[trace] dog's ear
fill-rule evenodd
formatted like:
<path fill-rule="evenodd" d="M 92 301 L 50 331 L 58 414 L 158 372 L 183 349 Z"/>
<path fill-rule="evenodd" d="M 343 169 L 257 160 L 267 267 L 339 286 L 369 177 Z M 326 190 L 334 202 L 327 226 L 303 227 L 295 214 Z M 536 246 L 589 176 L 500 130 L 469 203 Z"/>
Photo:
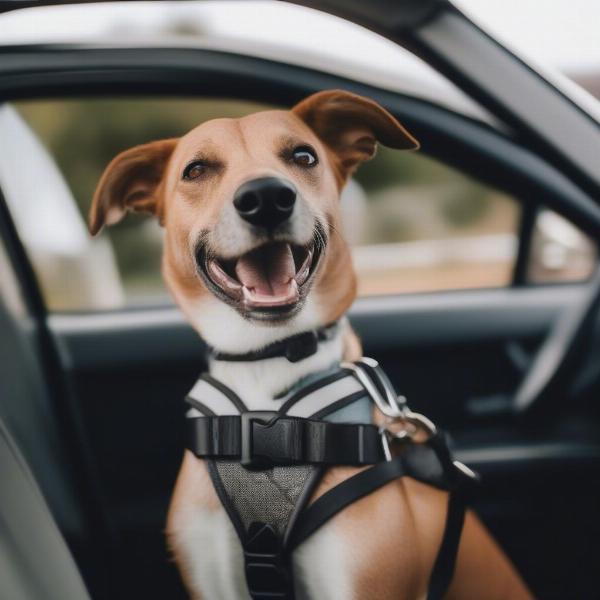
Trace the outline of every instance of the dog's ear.
<path fill-rule="evenodd" d="M 351 93 L 340 90 L 331 90 L 315 93 L 293 107 L 292 112 L 305 122 L 333 152 L 336 158 L 338 174 L 343 183 L 360 164 L 372 158 L 375 154 L 378 142 L 395 149 L 418 149 L 419 143 L 391 114 L 373 100 Z"/>
<path fill-rule="evenodd" d="M 166 166 L 177 143 L 177 139 L 168 139 L 137 146 L 121 153 L 112 160 L 103 173 L 95 192 L 89 216 L 89 229 L 92 235 L 98 233 L 104 225 L 111 225 L 120 221 L 127 212 L 142 212 L 156 215 L 160 218 L 161 205 L 159 189 Z"/>

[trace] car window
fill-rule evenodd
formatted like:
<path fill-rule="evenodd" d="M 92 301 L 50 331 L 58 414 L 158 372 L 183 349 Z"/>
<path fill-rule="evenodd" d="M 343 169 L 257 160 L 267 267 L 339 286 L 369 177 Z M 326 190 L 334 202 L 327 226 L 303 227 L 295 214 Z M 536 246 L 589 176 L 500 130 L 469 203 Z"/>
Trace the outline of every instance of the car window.
<path fill-rule="evenodd" d="M 107 98 L 17 102 L 0 110 L 0 133 L 16 142 L 0 152 L 0 182 L 20 234 L 31 259 L 49 308 L 56 311 L 89 310 L 169 302 L 160 274 L 162 231 L 153 219 L 134 214 L 93 240 L 87 233 L 85 223 L 93 192 L 103 169 L 117 153 L 136 144 L 181 134 L 204 120 L 220 116 L 237 117 L 270 106 L 227 99 L 115 99 Z M 508 286 L 511 281 L 517 256 L 520 204 L 510 197 L 432 159 L 421 152 L 400 152 L 381 147 L 375 159 L 363 166 L 344 190 L 342 204 L 346 234 L 351 243 L 359 279 L 359 295 L 370 295 Z"/>
<path fill-rule="evenodd" d="M 48 307 L 56 311 L 89 310 L 171 302 L 160 275 L 162 231 L 154 219 L 139 215 L 130 215 L 116 226 L 106 229 L 96 238 L 90 238 L 85 225 L 95 187 L 105 167 L 116 154 L 138 144 L 183 134 L 202 121 L 217 117 L 238 117 L 270 106 L 230 100 L 123 99 L 68 100 L 22 102 L 4 108 L 0 122 L 11 126 L 10 139 L 37 137 L 39 149 L 31 138 L 21 154 L 29 159 L 24 161 L 11 152 L 4 161 L 9 163 L 3 170 L 0 157 L 0 182 L 33 265 Z M 52 207 L 44 211 L 43 220 L 39 219 L 40 207 L 49 203 Z M 28 167 L 17 171 L 10 166 L 11 161 Z M 55 164 L 48 164 L 51 155 Z"/>
<path fill-rule="evenodd" d="M 0 122 L 12 138 L 27 139 L 25 146 L 16 146 L 0 160 L 1 183 L 23 241 L 29 253 L 50 310 L 90 310 L 169 302 L 160 274 L 162 230 L 153 219 L 135 215 L 104 231 L 98 239 L 91 239 L 84 226 L 95 186 L 105 166 L 117 153 L 136 144 L 181 134 L 204 120 L 220 116 L 237 117 L 269 106 L 224 99 L 148 99 L 119 99 L 30 101 L 4 107 Z M 517 201 L 417 152 L 399 152 L 380 147 L 377 158 L 363 166 L 344 191 L 342 202 L 345 232 L 352 245 L 359 282 L 359 295 L 370 295 L 509 286 L 517 254 L 520 209 Z"/>
<path fill-rule="evenodd" d="M 528 283 L 563 283 L 581 281 L 590 278 L 596 266 L 598 258 L 598 250 L 595 242 L 571 223 L 556 213 L 547 209 L 539 210 L 536 217 L 531 239 L 529 258 L 527 265 L 526 278 Z"/>
<path fill-rule="evenodd" d="M 517 254 L 520 206 L 516 200 L 418 152 L 399 152 L 381 147 L 375 160 L 365 165 L 356 175 L 363 194 L 344 205 L 350 238 L 354 246 L 355 263 L 359 276 L 359 294 L 370 295 L 475 288 L 500 287 L 510 285 Z"/>

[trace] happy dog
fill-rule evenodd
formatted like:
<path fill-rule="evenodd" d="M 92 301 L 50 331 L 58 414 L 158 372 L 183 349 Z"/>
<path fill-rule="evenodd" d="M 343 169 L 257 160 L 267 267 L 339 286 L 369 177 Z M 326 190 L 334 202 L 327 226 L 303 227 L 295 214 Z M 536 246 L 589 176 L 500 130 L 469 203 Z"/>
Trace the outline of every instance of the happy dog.
<path fill-rule="evenodd" d="M 356 286 L 349 249 L 341 232 L 339 194 L 352 171 L 375 154 L 377 141 L 396 149 L 417 149 L 418 143 L 390 114 L 371 100 L 337 90 L 312 95 L 289 111 L 264 111 L 239 119 L 216 119 L 202 124 L 181 138 L 151 143 L 123 152 L 109 164 L 99 184 L 89 218 L 92 234 L 122 218 L 128 210 L 154 213 L 166 230 L 162 270 L 168 287 L 191 324 L 210 345 L 209 374 L 202 375 L 188 396 L 188 445 L 171 504 L 167 529 L 170 546 L 189 592 L 194 598 L 234 600 L 238 598 L 382 599 L 439 598 L 447 591 L 456 598 L 528 598 L 528 593 L 506 559 L 474 516 L 467 513 L 458 556 L 457 549 L 463 515 L 462 493 L 472 482 L 468 469 L 451 461 L 441 432 L 397 400 L 376 362 L 362 358 L 360 345 L 344 316 L 354 299 Z M 456 576 L 450 586 L 456 556 Z"/>

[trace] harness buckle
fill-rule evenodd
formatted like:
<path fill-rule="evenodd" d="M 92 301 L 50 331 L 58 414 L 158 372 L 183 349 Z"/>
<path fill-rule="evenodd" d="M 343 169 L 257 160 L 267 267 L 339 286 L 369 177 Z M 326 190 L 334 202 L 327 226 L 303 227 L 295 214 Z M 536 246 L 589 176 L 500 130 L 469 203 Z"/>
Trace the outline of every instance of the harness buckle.
<path fill-rule="evenodd" d="M 240 452 L 241 458 L 240 462 L 243 467 L 250 470 L 259 470 L 268 468 L 273 466 L 273 462 L 266 457 L 260 456 L 255 456 L 254 451 L 253 439 L 254 427 L 255 422 L 266 427 L 280 416 L 278 412 L 272 411 L 248 411 L 240 414 Z"/>

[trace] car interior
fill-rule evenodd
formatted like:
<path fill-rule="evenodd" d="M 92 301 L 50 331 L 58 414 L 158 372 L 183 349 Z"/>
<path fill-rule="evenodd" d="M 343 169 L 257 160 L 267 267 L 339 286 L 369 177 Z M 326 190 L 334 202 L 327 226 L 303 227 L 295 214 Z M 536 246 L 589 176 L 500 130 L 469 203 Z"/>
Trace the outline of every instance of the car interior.
<path fill-rule="evenodd" d="M 373 98 L 389 109 L 420 141 L 422 155 L 512 199 L 516 207 L 514 259 L 506 283 L 494 286 L 361 295 L 350 312 L 351 322 L 361 338 L 365 355 L 376 358 L 410 405 L 450 432 L 457 457 L 482 476 L 471 504 L 538 598 L 592 598 L 600 587 L 597 559 L 600 554 L 600 412 L 597 398 L 600 387 L 600 271 L 595 240 L 600 230 L 600 209 L 587 166 L 572 154 L 567 161 L 553 143 L 553 130 L 536 138 L 537 124 L 496 96 L 486 105 L 502 122 L 501 127 L 454 111 L 444 105 L 315 68 L 246 54 L 201 48 L 53 45 L 0 47 L 0 136 L 10 141 L 0 153 L 0 427 L 0 545 L 8 561 L 0 560 L 0 598 L 185 598 L 185 591 L 167 551 L 163 532 L 168 504 L 183 452 L 184 396 L 206 364 L 204 344 L 170 302 L 124 303 L 117 308 L 85 308 L 83 277 L 97 294 L 107 293 L 102 261 L 83 260 L 83 275 L 71 271 L 80 308 L 58 310 L 51 304 L 42 282 L 51 268 L 34 255 L 18 214 L 25 194 L 37 194 L 36 202 L 44 203 L 45 182 L 70 171 L 38 139 L 33 121 L 20 129 L 15 114 L 27 121 L 27 104 L 46 101 L 90 103 L 111 97 L 135 104 L 149 98 L 245 102 L 287 107 L 317 90 L 341 88 Z M 590 266 L 566 281 L 536 280 L 531 271 L 541 217 L 551 210 L 590 243 Z M 473 73 L 450 66 L 452 55 L 426 43 L 439 23 L 414 9 L 394 30 L 412 50 L 460 83 L 478 102 L 486 98 L 484 81 L 475 87 Z M 312 5 L 372 26 L 384 1 L 372 4 L 373 15 L 329 1 Z M 52 222 L 38 207 L 40 224 Z"/>

